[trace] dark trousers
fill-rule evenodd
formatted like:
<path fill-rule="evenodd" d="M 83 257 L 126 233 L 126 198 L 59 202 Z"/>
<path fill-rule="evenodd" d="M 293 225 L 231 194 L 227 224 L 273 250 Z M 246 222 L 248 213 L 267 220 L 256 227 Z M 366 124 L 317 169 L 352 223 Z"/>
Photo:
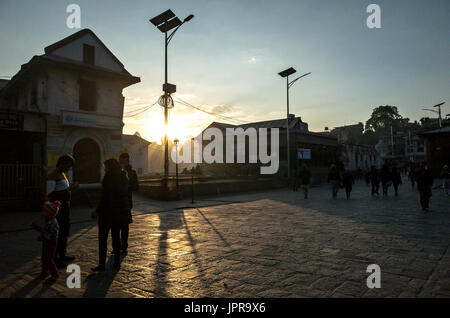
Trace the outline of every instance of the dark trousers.
<path fill-rule="evenodd" d="M 348 200 L 350 198 L 350 194 L 352 190 L 352 186 L 345 186 L 346 196 Z"/>
<path fill-rule="evenodd" d="M 129 224 L 124 224 L 120 229 L 120 233 L 121 249 L 122 251 L 126 251 L 128 248 L 128 244 L 129 228 Z"/>
<path fill-rule="evenodd" d="M 57 246 L 57 240 L 49 240 L 47 241 L 43 241 L 42 254 L 41 258 L 42 266 L 42 275 L 47 275 L 50 271 L 50 274 L 54 277 L 58 277 L 58 271 L 54 260 Z"/>
<path fill-rule="evenodd" d="M 393 183 L 394 190 L 395 192 L 395 196 L 399 195 L 398 194 L 398 189 L 399 183 Z"/>
<path fill-rule="evenodd" d="M 120 264 L 120 226 L 116 225 L 111 225 L 105 222 L 99 222 L 98 227 L 99 256 L 99 265 L 104 266 L 106 262 L 107 250 L 107 243 L 109 231 L 111 230 L 112 242 L 113 249 L 114 253 L 114 258 L 115 264 Z"/>
<path fill-rule="evenodd" d="M 70 230 L 70 208 L 68 202 L 61 203 L 61 205 L 58 213 L 56 217 L 59 226 L 59 230 L 57 242 L 56 254 L 56 258 L 62 258 L 66 256 L 67 242 Z"/>
<path fill-rule="evenodd" d="M 430 195 L 425 191 L 420 191 L 420 202 L 423 210 L 428 209 L 429 207 Z"/>

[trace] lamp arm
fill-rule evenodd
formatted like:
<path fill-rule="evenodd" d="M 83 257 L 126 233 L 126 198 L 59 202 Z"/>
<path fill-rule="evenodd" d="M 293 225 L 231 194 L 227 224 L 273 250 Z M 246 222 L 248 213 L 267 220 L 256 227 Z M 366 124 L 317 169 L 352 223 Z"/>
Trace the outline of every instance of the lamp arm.
<path fill-rule="evenodd" d="M 305 74 L 304 74 L 291 81 L 288 85 L 289 88 L 298 80 L 301 78 L 302 78 L 312 73 L 310 72 Z"/>
<path fill-rule="evenodd" d="M 177 26 L 168 37 L 167 41 L 167 45 L 169 44 L 176 31 L 186 22 L 182 22 L 178 27 Z"/>

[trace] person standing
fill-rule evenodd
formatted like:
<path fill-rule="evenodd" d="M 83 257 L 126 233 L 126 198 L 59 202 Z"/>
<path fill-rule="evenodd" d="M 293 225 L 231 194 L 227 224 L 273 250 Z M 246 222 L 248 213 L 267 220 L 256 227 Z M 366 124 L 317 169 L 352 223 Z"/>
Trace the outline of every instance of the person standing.
<path fill-rule="evenodd" d="M 350 199 L 350 195 L 352 190 L 352 186 L 355 182 L 354 178 L 352 174 L 349 170 L 345 170 L 345 171 L 342 178 L 344 180 L 342 181 L 346 192 L 346 195 L 347 199 Z"/>
<path fill-rule="evenodd" d="M 379 174 L 377 169 L 374 165 L 373 167 L 372 165 L 370 174 L 371 186 L 372 186 L 371 191 L 372 196 L 376 194 L 379 195 L 379 182 L 380 184 Z"/>
<path fill-rule="evenodd" d="M 341 178 L 338 170 L 336 166 L 336 165 L 333 164 L 328 175 L 328 183 L 331 183 L 332 189 L 332 196 L 334 200 L 337 196 L 337 195 L 340 185 Z"/>
<path fill-rule="evenodd" d="M 394 166 L 392 170 L 392 181 L 395 193 L 395 196 L 398 196 L 398 187 L 401 183 L 402 185 L 402 179 L 400 171 L 398 170 L 396 166 Z"/>
<path fill-rule="evenodd" d="M 112 242 L 114 253 L 114 258 L 113 269 L 120 270 L 120 229 L 129 222 L 129 186 L 126 172 L 122 170 L 118 161 L 115 158 L 104 161 L 105 175 L 102 182 L 101 198 L 96 210 L 92 212 L 92 217 L 98 219 L 98 233 L 99 255 L 99 263 L 97 267 L 90 269 L 93 271 L 105 271 L 106 258 L 107 252 L 107 241 L 109 232 L 111 229 Z"/>
<path fill-rule="evenodd" d="M 420 201 L 423 212 L 427 212 L 429 208 L 429 202 L 432 195 L 432 191 L 433 177 L 430 169 L 429 168 L 427 163 L 423 163 L 422 169 L 420 170 L 418 179 L 417 180 L 417 188 L 419 192 L 420 196 Z"/>
<path fill-rule="evenodd" d="M 128 222 L 123 225 L 120 230 L 121 244 L 121 253 L 127 255 L 129 230 L 129 226 L 132 222 L 132 216 L 131 209 L 133 208 L 133 204 L 132 193 L 139 190 L 139 184 L 137 175 L 136 171 L 132 169 L 130 162 L 130 157 L 128 153 L 122 153 L 119 157 L 119 161 L 123 171 L 125 171 L 127 175 L 129 182 L 128 195 L 129 201 L 129 205 L 130 209 L 128 215 Z"/>
<path fill-rule="evenodd" d="M 50 202 L 58 201 L 61 203 L 58 214 L 56 215 L 56 219 L 59 225 L 59 231 L 57 240 L 57 244 L 55 262 L 58 267 L 62 267 L 68 265 L 64 262 L 74 261 L 75 257 L 66 255 L 67 247 L 67 242 L 70 230 L 70 210 L 71 190 L 72 190 L 78 187 L 78 183 L 76 182 L 71 185 L 67 177 L 67 174 L 70 169 L 74 167 L 75 161 L 71 155 L 66 154 L 59 157 L 56 165 L 56 169 L 47 175 L 47 196 Z"/>
<path fill-rule="evenodd" d="M 304 199 L 307 199 L 308 197 L 308 192 L 309 186 L 311 182 L 312 176 L 311 172 L 306 165 L 307 164 L 303 164 L 299 174 L 299 177 L 300 185 L 303 191 L 304 195 Z"/>

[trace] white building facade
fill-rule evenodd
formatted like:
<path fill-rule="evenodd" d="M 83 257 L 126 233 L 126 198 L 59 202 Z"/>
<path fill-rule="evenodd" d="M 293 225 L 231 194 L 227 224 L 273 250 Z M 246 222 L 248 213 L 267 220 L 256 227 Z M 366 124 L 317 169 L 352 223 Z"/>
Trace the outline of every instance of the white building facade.
<path fill-rule="evenodd" d="M 103 176 L 102 161 L 112 157 L 117 158 L 123 148 L 122 139 L 124 98 L 121 91 L 127 86 L 140 82 L 140 78 L 131 75 L 123 65 L 91 30 L 84 29 L 45 48 L 45 54 L 33 57 L 9 82 L 1 91 L 2 109 L 10 113 L 18 114 L 23 121 L 22 126 L 15 130 L 16 135 L 22 132 L 32 132 L 43 137 L 37 144 L 36 157 L 26 159 L 34 163 L 39 158 L 39 163 L 48 168 L 54 167 L 59 156 L 65 153 L 71 154 L 75 157 L 76 165 L 69 178 L 82 184 L 98 184 Z"/>

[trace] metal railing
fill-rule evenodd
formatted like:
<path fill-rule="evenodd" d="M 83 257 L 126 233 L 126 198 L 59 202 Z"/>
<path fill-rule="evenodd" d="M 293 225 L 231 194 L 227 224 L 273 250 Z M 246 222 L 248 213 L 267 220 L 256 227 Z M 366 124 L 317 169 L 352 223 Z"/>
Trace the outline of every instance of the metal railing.
<path fill-rule="evenodd" d="M 17 200 L 26 199 L 40 192 L 41 182 L 41 166 L 36 164 L 0 164 L 0 201 Z"/>

